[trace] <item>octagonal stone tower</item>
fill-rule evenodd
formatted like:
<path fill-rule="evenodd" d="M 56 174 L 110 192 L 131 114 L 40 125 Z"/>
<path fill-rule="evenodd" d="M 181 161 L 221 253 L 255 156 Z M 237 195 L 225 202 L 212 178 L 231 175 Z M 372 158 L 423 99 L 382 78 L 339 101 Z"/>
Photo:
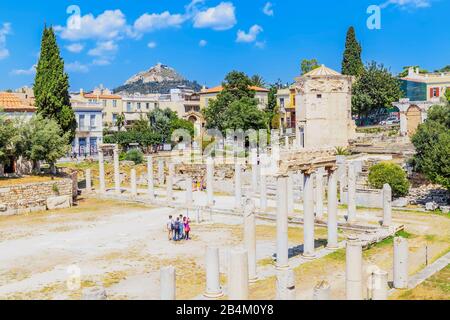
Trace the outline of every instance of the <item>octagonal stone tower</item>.
<path fill-rule="evenodd" d="M 323 65 L 296 79 L 294 86 L 296 95 L 296 140 L 299 148 L 335 147 L 339 146 L 344 147 L 348 146 L 349 140 L 355 138 L 355 131 L 356 127 L 351 115 L 351 102 L 353 77 L 349 76 L 345 76 Z"/>

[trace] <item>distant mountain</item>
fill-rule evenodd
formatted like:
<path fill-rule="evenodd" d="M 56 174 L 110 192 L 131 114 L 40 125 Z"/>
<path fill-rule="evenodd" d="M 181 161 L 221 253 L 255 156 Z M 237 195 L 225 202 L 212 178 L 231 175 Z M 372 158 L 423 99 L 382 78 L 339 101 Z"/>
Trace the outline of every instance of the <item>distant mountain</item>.
<path fill-rule="evenodd" d="M 197 91 L 200 91 L 202 87 L 195 81 L 187 80 L 174 69 L 168 66 L 159 63 L 146 71 L 139 72 L 126 81 L 124 85 L 120 86 L 113 91 L 116 93 L 124 93 L 131 94 L 138 93 L 145 94 L 156 93 L 165 94 L 169 93 L 171 89 L 174 89 L 179 87 L 183 87 Z"/>

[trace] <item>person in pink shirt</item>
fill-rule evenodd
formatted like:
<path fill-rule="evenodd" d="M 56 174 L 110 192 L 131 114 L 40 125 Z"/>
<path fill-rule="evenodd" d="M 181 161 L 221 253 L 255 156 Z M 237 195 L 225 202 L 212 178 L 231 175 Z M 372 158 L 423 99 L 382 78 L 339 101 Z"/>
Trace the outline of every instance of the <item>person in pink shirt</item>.
<path fill-rule="evenodd" d="M 189 218 L 185 217 L 183 218 L 184 232 L 185 236 L 185 240 L 190 240 L 189 234 L 190 232 L 190 222 Z"/>

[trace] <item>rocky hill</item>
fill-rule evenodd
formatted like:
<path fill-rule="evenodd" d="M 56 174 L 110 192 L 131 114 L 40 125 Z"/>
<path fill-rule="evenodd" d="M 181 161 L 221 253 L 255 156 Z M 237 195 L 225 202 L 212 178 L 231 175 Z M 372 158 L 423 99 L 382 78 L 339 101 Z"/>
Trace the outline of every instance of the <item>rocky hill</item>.
<path fill-rule="evenodd" d="M 201 86 L 195 81 L 191 81 L 186 79 L 182 76 L 174 69 L 168 66 L 159 63 L 147 71 L 143 71 L 133 76 L 125 82 L 125 84 L 113 90 L 116 93 L 125 93 L 129 94 L 138 93 L 145 94 L 156 93 L 165 94 L 169 93 L 171 89 L 183 87 L 197 91 L 201 91 Z"/>

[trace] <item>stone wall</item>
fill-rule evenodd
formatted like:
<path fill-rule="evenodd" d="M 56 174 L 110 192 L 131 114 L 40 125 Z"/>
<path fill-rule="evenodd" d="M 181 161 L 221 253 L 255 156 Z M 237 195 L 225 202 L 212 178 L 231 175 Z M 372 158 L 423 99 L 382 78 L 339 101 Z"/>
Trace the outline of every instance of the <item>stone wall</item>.
<path fill-rule="evenodd" d="M 356 189 L 356 205 L 359 206 L 369 208 L 383 208 L 383 201 L 382 190 L 370 189 Z M 341 204 L 348 204 L 348 195 L 346 187 L 341 197 Z"/>
<path fill-rule="evenodd" d="M 10 215 L 21 214 L 50 209 L 57 209 L 71 206 L 74 192 L 73 181 L 71 178 L 58 178 L 54 180 L 46 182 L 22 184 L 13 185 L 0 188 L 0 215 Z"/>

